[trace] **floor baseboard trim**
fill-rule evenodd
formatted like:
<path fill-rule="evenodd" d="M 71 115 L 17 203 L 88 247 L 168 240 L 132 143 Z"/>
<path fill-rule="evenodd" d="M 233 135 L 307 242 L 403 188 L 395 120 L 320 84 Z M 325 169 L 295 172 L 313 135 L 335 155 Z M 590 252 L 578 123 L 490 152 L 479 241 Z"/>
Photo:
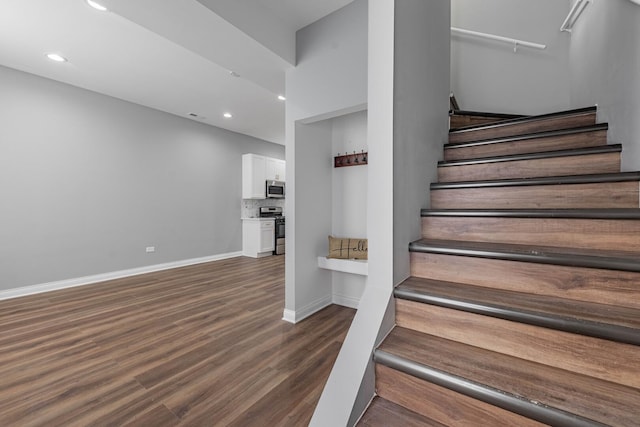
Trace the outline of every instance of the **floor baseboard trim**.
<path fill-rule="evenodd" d="M 0 300 L 3 300 L 47 292 L 93 284 L 105 281 L 128 277 L 181 267 L 226 259 L 242 256 L 242 251 L 234 252 L 198 258 L 176 261 L 165 263 L 99 274 L 33 285 L 0 291 Z"/>
<path fill-rule="evenodd" d="M 298 310 L 291 310 L 285 309 L 283 315 L 283 320 L 294 324 L 299 322 L 321 310 L 332 304 L 332 296 L 327 296 L 313 302 Z"/>
<path fill-rule="evenodd" d="M 332 302 L 335 304 L 354 309 L 358 309 L 359 301 L 360 303 L 360 298 L 356 298 L 356 297 L 337 294 L 333 294 L 332 298 Z"/>
<path fill-rule="evenodd" d="M 282 320 L 295 324 L 296 323 L 295 318 L 295 312 L 294 310 L 284 309 L 283 316 Z"/>

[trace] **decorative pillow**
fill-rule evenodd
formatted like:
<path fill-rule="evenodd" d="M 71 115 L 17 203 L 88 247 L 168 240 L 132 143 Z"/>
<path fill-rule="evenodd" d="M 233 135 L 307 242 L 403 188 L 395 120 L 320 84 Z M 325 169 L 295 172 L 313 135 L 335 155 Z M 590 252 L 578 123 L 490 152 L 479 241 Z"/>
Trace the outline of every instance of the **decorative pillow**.
<path fill-rule="evenodd" d="M 338 238 L 329 236 L 329 253 L 327 258 L 348 259 L 353 259 L 368 260 L 368 239 Z"/>

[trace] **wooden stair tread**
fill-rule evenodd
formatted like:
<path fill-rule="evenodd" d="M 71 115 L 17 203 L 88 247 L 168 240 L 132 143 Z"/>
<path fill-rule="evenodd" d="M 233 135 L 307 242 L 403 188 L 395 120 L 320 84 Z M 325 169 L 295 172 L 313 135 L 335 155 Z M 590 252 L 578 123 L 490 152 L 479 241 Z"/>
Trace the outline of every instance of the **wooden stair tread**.
<path fill-rule="evenodd" d="M 481 181 L 515 179 L 531 179 L 543 177 L 549 177 L 620 173 L 622 146 L 602 146 L 567 150 L 563 152 L 550 152 L 519 154 L 510 153 L 506 155 L 482 158 L 460 159 L 456 160 L 450 159 L 437 165 L 438 182 Z"/>
<path fill-rule="evenodd" d="M 607 145 L 608 124 L 584 125 L 567 129 L 543 131 L 535 129 L 515 135 L 496 137 L 489 135 L 485 135 L 466 142 L 456 142 L 445 144 L 444 149 L 444 160 L 457 160 L 489 157 L 502 155 L 530 153 L 601 146 Z"/>
<path fill-rule="evenodd" d="M 435 216 L 452 217 L 491 217 L 514 218 L 558 218 L 581 219 L 628 219 L 633 220 L 640 219 L 640 209 L 626 208 L 620 209 L 421 209 L 421 217 Z"/>
<path fill-rule="evenodd" d="M 431 190 L 448 189 L 477 188 L 500 187 L 525 186 L 548 185 L 575 184 L 609 183 L 620 182 L 640 181 L 640 172 L 620 172 L 622 173 L 599 174 L 544 177 L 478 181 L 466 181 L 439 183 L 431 183 Z"/>
<path fill-rule="evenodd" d="M 457 387 L 457 391 L 483 400 L 482 388 L 514 405 L 513 412 L 521 409 L 534 411 L 527 416 L 536 416 L 538 410 L 554 409 L 562 412 L 550 415 L 560 417 L 578 414 L 582 417 L 567 425 L 596 425 L 600 423 L 621 426 L 635 426 L 640 418 L 640 390 L 556 368 L 490 351 L 400 327 L 396 327 L 375 352 L 374 361 L 419 377 L 423 371 L 427 374 L 422 378 L 431 381 L 433 376 L 443 378 L 444 387 L 448 382 Z M 538 419 L 551 425 L 556 423 Z"/>
<path fill-rule="evenodd" d="M 403 299 L 476 313 L 524 323 L 625 343 L 640 345 L 640 310 L 636 309 L 560 298 L 442 281 L 411 277 L 395 289 L 395 297 Z"/>
<path fill-rule="evenodd" d="M 638 208 L 640 204 L 640 180 L 620 181 L 617 173 L 611 182 L 588 182 L 592 177 L 583 175 L 584 180 L 569 176 L 564 179 L 556 177 L 550 180 L 542 178 L 528 179 L 513 179 L 494 181 L 457 182 L 433 184 L 429 195 L 431 204 L 434 209 L 568 209 L 572 208 L 589 209 L 606 207 L 613 208 Z"/>
<path fill-rule="evenodd" d="M 471 165 L 497 163 L 513 161 L 533 160 L 546 159 L 560 157 L 568 157 L 609 153 L 620 153 L 622 150 L 622 144 L 614 144 L 602 146 L 574 149 L 551 151 L 537 153 L 517 154 L 489 157 L 473 159 L 442 161 L 438 161 L 438 167 L 446 167 Z"/>
<path fill-rule="evenodd" d="M 640 309 L 640 273 L 539 263 L 523 262 L 507 259 L 496 259 L 424 252 L 412 252 L 410 256 L 411 260 L 411 275 L 413 276 L 445 281 L 452 281 L 490 288 L 495 288 L 575 300 Z"/>
<path fill-rule="evenodd" d="M 538 246 L 572 248 L 581 248 L 595 250 L 614 251 L 621 250 L 640 254 L 640 218 L 628 216 L 595 219 L 591 217 L 568 217 L 519 214 L 509 215 L 493 211 L 492 215 L 423 215 L 421 219 L 422 238 L 429 239 L 486 242 L 527 245 L 532 243 Z"/>
<path fill-rule="evenodd" d="M 556 136 L 560 136 L 577 134 L 597 131 L 608 130 L 608 123 L 602 123 L 595 125 L 549 131 L 538 132 L 526 134 L 480 140 L 470 142 L 452 143 L 446 143 L 444 146 L 445 149 L 456 149 L 488 145 L 510 142 L 514 142 L 526 140 L 545 138 Z"/>
<path fill-rule="evenodd" d="M 529 117 L 517 119 L 512 119 L 484 124 L 476 124 L 450 131 L 448 139 L 448 143 L 463 143 L 494 138 L 513 136 L 533 133 L 537 132 L 550 131 L 595 125 L 596 123 L 596 108 L 587 108 Z"/>
<path fill-rule="evenodd" d="M 421 239 L 409 244 L 410 252 L 423 252 L 497 259 L 558 265 L 640 272 L 640 254 L 626 251 L 612 251 L 527 245 L 498 243 L 427 239 Z"/>
<path fill-rule="evenodd" d="M 503 113 L 490 112 L 455 109 L 450 111 L 450 115 L 458 115 L 477 116 L 493 118 L 510 119 L 518 118 L 529 117 L 529 116 L 517 114 Z"/>
<path fill-rule="evenodd" d="M 415 427 L 447 427 L 440 423 L 383 398 L 376 396 L 360 420 L 357 425 L 361 427 L 387 427 L 392 426 Z"/>
<path fill-rule="evenodd" d="M 462 133 L 470 131 L 482 129 L 491 129 L 499 127 L 503 127 L 516 124 L 539 121 L 554 117 L 570 116 L 572 115 L 588 113 L 595 113 L 598 108 L 594 106 L 576 109 L 539 115 L 529 116 L 525 116 L 517 118 L 508 119 L 500 122 L 482 125 L 475 125 L 457 129 L 450 130 L 449 134 Z"/>
<path fill-rule="evenodd" d="M 449 111 L 450 125 L 450 129 L 462 128 L 467 126 L 500 121 L 508 119 L 519 118 L 525 116 L 511 114 L 491 113 L 454 109 Z"/>

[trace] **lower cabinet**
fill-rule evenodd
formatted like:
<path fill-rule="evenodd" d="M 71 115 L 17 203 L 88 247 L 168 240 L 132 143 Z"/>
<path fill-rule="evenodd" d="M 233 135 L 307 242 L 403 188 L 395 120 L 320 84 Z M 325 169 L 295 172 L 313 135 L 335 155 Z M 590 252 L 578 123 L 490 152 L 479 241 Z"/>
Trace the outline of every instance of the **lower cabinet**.
<path fill-rule="evenodd" d="M 243 242 L 243 255 L 256 258 L 272 255 L 275 248 L 275 243 L 274 239 L 275 231 L 275 222 L 273 218 L 247 218 L 242 220 Z"/>

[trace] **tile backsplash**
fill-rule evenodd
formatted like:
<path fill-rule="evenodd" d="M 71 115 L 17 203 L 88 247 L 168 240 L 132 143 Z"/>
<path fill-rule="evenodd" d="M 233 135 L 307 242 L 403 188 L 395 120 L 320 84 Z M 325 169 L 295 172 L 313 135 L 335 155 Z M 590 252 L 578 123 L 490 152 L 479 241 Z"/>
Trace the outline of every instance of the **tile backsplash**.
<path fill-rule="evenodd" d="M 241 218 L 251 218 L 259 216 L 259 207 L 272 206 L 282 207 L 284 212 L 285 199 L 264 199 L 260 200 L 250 199 L 242 199 L 241 214 Z"/>

